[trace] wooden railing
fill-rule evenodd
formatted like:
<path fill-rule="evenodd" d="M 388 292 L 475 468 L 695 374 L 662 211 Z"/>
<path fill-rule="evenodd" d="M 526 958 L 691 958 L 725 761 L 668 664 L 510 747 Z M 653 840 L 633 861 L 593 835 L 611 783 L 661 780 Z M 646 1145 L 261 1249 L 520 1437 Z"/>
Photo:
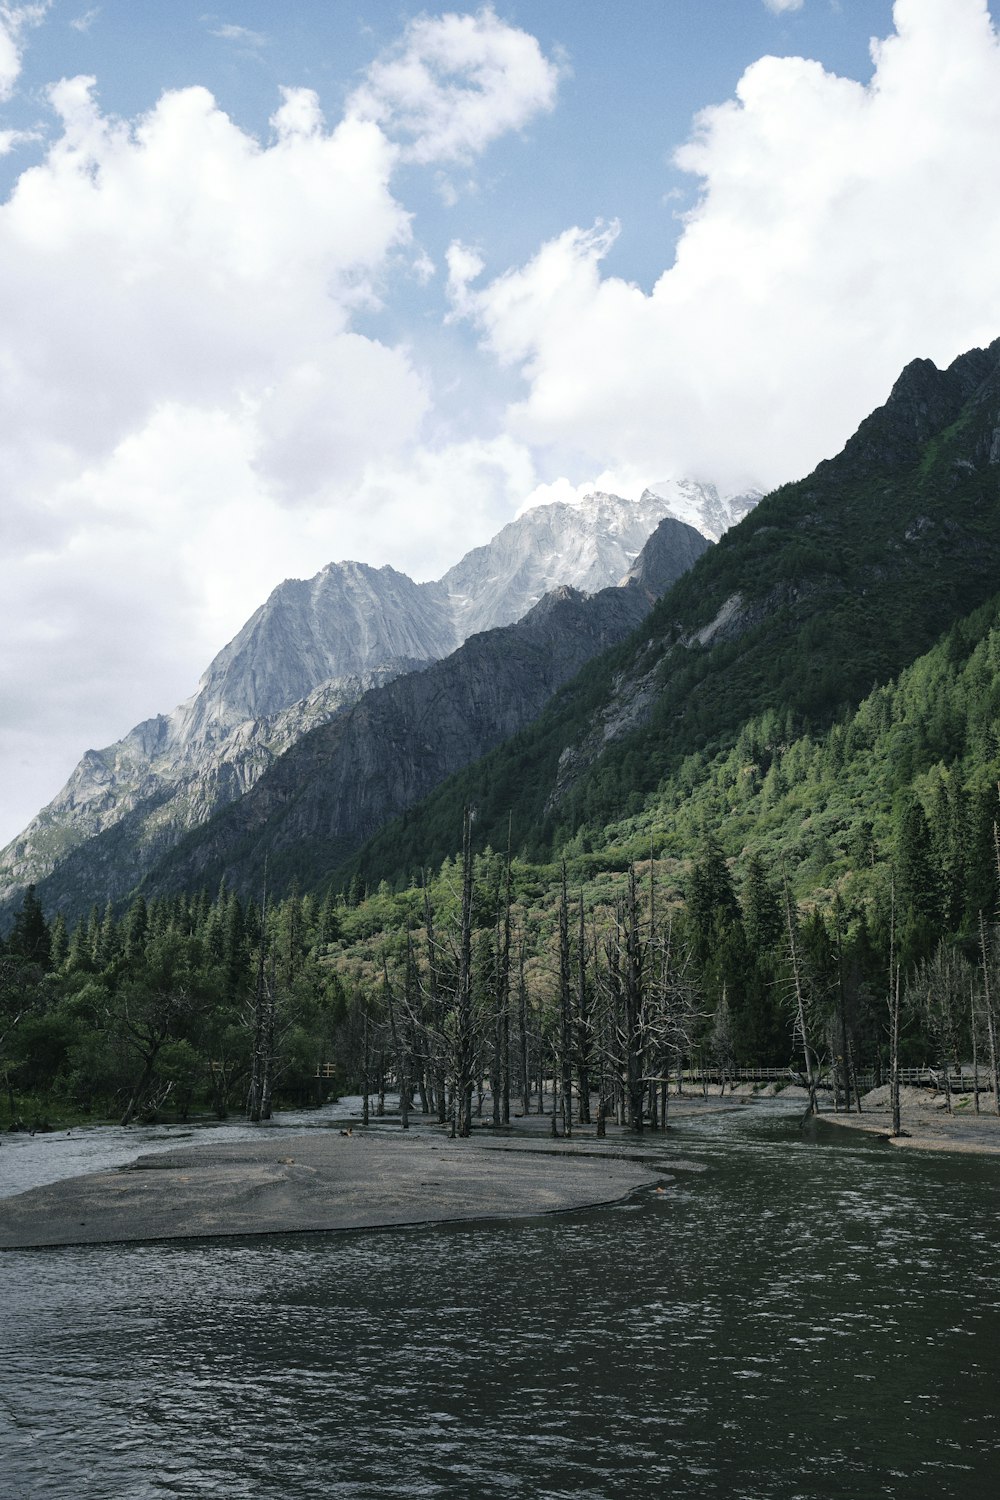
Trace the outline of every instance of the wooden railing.
<path fill-rule="evenodd" d="M 803 1080 L 801 1070 L 791 1067 L 741 1065 L 723 1068 L 713 1064 L 692 1066 L 683 1070 L 684 1083 L 713 1083 L 721 1086 L 724 1078 L 726 1083 L 799 1083 Z M 900 1068 L 900 1083 L 911 1086 L 928 1087 L 941 1091 L 947 1086 L 954 1093 L 971 1092 L 978 1084 L 979 1092 L 992 1091 L 992 1079 L 989 1070 L 982 1067 L 975 1071 L 970 1064 L 945 1070 L 926 1066 Z M 876 1086 L 875 1074 L 871 1068 L 857 1072 L 857 1083 L 865 1092 Z M 820 1086 L 831 1087 L 830 1069 L 825 1069 Z"/>

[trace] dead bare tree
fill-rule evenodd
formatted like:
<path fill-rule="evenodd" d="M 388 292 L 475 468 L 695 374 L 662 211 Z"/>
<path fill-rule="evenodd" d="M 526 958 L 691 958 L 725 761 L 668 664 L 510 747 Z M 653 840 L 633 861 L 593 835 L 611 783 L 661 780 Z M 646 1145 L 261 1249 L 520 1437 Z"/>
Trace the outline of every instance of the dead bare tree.
<path fill-rule="evenodd" d="M 787 877 L 783 871 L 782 879 L 785 902 L 786 933 L 792 989 L 794 1000 L 794 1032 L 802 1049 L 804 1076 L 808 1092 L 808 1105 L 805 1117 L 818 1114 L 817 1089 L 818 1060 L 811 1042 L 805 988 L 805 978 L 798 945 L 796 916 Z"/>
<path fill-rule="evenodd" d="M 247 1100 L 246 1117 L 252 1124 L 270 1118 L 273 1067 L 275 998 L 273 976 L 267 972 L 267 864 L 265 859 L 262 887 L 260 915 L 260 937 L 256 981 L 250 1016 L 251 1039 L 251 1069 Z"/>
<path fill-rule="evenodd" d="M 902 1134 L 901 1117 L 899 1052 L 901 1000 L 901 985 L 900 966 L 896 957 L 895 892 L 895 882 L 892 876 L 890 883 L 889 989 L 888 996 L 890 1051 L 890 1102 L 892 1119 L 891 1134 L 895 1138 Z"/>
<path fill-rule="evenodd" d="M 582 890 L 579 898 L 577 962 L 576 1027 L 576 1049 L 579 1097 L 579 1119 L 582 1124 L 591 1124 L 590 1098 L 591 1088 L 590 1066 L 591 1046 L 590 989 L 587 973 L 587 945 L 583 895 Z"/>
<path fill-rule="evenodd" d="M 462 881 L 459 964 L 454 1033 L 454 1074 L 455 1108 L 453 1133 L 467 1138 L 471 1131 L 475 1054 L 472 1002 L 473 859 L 471 845 L 472 809 L 467 807 L 464 812 L 463 827 Z"/>
<path fill-rule="evenodd" d="M 993 971 L 991 945 L 983 913 L 979 912 L 980 958 L 983 1004 L 992 1079 L 994 1112 L 1000 1115 L 1000 1089 L 998 1089 L 998 1051 L 996 1018 L 994 1000 Z"/>
<path fill-rule="evenodd" d="M 567 877 L 565 859 L 562 864 L 558 918 L 559 940 L 559 1036 L 557 1048 L 560 1067 L 562 1112 L 564 1134 L 568 1137 L 572 1135 L 573 1117 L 572 1101 L 573 1093 L 573 1069 L 574 1029 L 569 933 Z"/>
<path fill-rule="evenodd" d="M 952 1113 L 951 1069 L 959 1062 L 961 1040 L 964 1030 L 966 997 L 971 987 L 968 963 L 959 951 L 941 940 L 930 957 L 921 961 L 906 984 L 906 1000 L 908 1007 L 922 1014 L 926 1031 L 934 1045 L 948 1112 Z"/>

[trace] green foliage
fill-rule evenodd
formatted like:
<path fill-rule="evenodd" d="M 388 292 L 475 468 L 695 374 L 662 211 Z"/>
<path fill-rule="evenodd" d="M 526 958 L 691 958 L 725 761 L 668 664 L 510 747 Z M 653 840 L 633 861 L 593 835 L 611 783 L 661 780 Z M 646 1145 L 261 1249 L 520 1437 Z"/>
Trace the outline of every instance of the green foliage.
<path fill-rule="evenodd" d="M 0 959 L 0 1080 L 7 1091 L 2 1110 L 10 1123 L 18 1120 L 29 1097 L 67 1115 L 119 1116 L 138 1088 L 140 1112 L 161 1109 L 184 1118 L 192 1108 L 209 1109 L 220 1115 L 242 1107 L 249 1068 L 248 998 L 253 994 L 261 929 L 260 913 L 222 890 L 213 902 L 204 891 L 146 903 L 141 895 L 120 918 L 110 907 L 77 924 L 69 935 L 58 918 L 52 925 L 49 967 L 26 956 L 26 947 L 39 954 L 38 932 L 49 930 L 33 898 Z M 268 961 L 274 970 L 283 1040 L 278 1098 L 301 1101 L 317 1097 L 313 1077 L 318 1063 L 334 1061 L 345 1016 L 345 996 L 338 977 L 323 960 L 320 908 L 311 897 L 294 896 L 268 907 L 263 925 Z M 334 920 L 331 908 L 324 917 L 328 928 Z"/>

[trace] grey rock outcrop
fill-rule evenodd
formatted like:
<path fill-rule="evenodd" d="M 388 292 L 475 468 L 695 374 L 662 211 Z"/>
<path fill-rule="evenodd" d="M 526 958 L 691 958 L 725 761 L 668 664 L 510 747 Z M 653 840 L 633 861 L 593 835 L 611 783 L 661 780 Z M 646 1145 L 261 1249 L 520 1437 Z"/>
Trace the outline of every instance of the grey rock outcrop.
<path fill-rule="evenodd" d="M 564 584 L 592 593 L 617 582 L 637 557 L 668 510 L 668 502 L 648 491 L 636 502 L 598 491 L 574 503 L 559 502 L 532 507 L 502 529 L 488 545 L 471 551 L 440 580 L 449 593 L 457 632 L 462 640 L 477 631 L 511 623 L 520 618 L 549 591 Z M 662 543 L 665 549 L 673 543 L 689 551 L 691 543 L 679 531 L 671 531 Z"/>

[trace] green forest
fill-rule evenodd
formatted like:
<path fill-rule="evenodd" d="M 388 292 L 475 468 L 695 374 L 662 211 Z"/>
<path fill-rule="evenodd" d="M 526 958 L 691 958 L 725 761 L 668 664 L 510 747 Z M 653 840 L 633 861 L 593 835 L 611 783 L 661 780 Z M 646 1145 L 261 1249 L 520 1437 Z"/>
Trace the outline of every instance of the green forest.
<path fill-rule="evenodd" d="M 590 663 L 527 729 L 453 777 L 351 854 L 326 837 L 320 816 L 294 841 L 261 819 L 203 890 L 178 890 L 172 854 L 124 904 L 103 903 L 69 924 L 29 887 L 0 948 L 0 1121 L 15 1129 L 71 1118 L 134 1120 L 196 1111 L 264 1118 L 275 1108 L 353 1090 L 383 1102 L 386 1086 L 464 1134 L 486 1095 L 498 1124 L 556 1091 L 562 1130 L 592 1106 L 637 1129 L 664 1123 L 671 1082 L 691 1070 L 724 1084 L 741 1068 L 776 1068 L 845 1105 L 899 1060 L 946 1071 L 971 1060 L 993 1074 L 996 1106 L 1000 780 L 1000 623 L 995 351 L 972 351 L 943 373 L 917 362 L 835 459 L 766 498 L 670 588 L 631 639 Z M 323 778 L 309 735 L 278 764 Z"/>
<path fill-rule="evenodd" d="M 467 1126 L 475 1092 L 486 1089 L 499 1119 L 534 1107 L 543 1076 L 586 1114 L 591 1096 L 636 1128 L 660 1123 L 677 1070 L 772 1065 L 834 1088 L 843 1102 L 889 1065 L 889 999 L 900 986 L 902 1060 L 946 1069 L 977 1054 L 985 1071 L 995 1065 L 996 934 L 1000 757 L 1000 599 L 954 626 L 933 649 L 822 733 L 801 733 L 792 711 L 749 718 L 729 751 L 691 754 L 651 792 L 627 784 L 627 766 L 617 767 L 617 793 L 629 816 L 603 825 L 591 814 L 557 840 L 547 860 L 477 842 L 476 813 L 454 829 L 455 852 L 416 879 L 366 885 L 358 867 L 348 881 L 249 902 L 223 888 L 96 910 L 69 929 L 59 915 L 50 921 L 29 889 L 0 955 L 0 1072 L 4 1124 L 40 1128 L 49 1120 L 183 1118 L 193 1112 L 266 1114 L 279 1105 L 314 1103 L 345 1089 L 378 1095 L 403 1080 L 407 1104 Z"/>

